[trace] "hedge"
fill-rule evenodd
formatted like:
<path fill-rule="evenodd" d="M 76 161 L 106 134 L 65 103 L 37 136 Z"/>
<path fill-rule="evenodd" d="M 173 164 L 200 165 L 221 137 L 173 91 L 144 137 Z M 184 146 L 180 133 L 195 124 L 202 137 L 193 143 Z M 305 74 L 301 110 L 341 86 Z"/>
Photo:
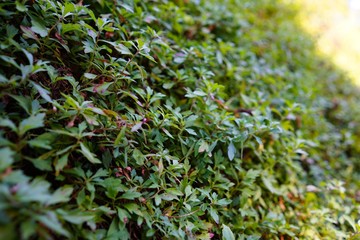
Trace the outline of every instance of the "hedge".
<path fill-rule="evenodd" d="M 359 228 L 359 182 L 360 130 L 359 91 L 341 70 L 332 65 L 328 58 L 318 54 L 312 37 L 301 29 L 297 15 L 299 7 L 285 0 L 226 0 L 222 1 L 206 0 L 61 0 L 4 0 L 0 5 L 0 239 L 7 239 L 309 239 L 356 239 Z"/>

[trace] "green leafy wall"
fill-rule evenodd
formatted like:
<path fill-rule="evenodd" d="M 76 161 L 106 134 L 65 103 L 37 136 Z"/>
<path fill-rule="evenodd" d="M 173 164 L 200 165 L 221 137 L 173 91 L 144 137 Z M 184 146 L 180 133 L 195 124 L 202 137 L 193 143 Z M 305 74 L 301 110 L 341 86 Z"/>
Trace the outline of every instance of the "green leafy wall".
<path fill-rule="evenodd" d="M 322 57 L 317 55 L 311 38 L 299 26 L 297 16 L 298 6 L 279 0 L 209 1 L 191 0 L 139 0 L 89 1 L 20 0 L 0 2 L 0 181 L 0 238 L 5 239 L 289 239 L 344 239 L 354 235 L 359 229 L 359 182 L 357 158 L 359 154 L 359 93 L 343 73 Z"/>

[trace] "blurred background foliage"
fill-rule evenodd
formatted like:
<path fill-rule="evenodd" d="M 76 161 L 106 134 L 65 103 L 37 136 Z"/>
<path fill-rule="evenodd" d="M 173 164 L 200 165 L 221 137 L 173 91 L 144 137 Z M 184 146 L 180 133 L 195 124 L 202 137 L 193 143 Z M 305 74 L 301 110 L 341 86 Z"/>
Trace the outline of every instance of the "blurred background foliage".
<path fill-rule="evenodd" d="M 295 0 L 301 10 L 299 15 L 303 28 L 316 38 L 319 53 L 323 54 L 332 59 L 335 64 L 348 73 L 349 76 L 354 80 L 355 84 L 360 85 L 360 7 L 360 1 L 356 0 L 321 0 L 317 1 L 305 0 Z"/>

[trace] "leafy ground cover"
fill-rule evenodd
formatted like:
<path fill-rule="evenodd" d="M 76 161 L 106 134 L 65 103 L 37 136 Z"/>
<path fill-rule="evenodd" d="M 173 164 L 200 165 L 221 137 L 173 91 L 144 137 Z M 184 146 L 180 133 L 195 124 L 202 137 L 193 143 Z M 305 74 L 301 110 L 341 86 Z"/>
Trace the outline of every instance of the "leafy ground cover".
<path fill-rule="evenodd" d="M 316 55 L 312 39 L 300 29 L 297 17 L 298 7 L 280 0 L 208 1 L 186 0 L 82 1 L 1 1 L 0 74 L 1 99 L 0 110 L 0 239 L 290 239 L 341 239 L 357 237 L 360 199 L 359 186 L 359 91 L 343 73 L 322 57 Z"/>

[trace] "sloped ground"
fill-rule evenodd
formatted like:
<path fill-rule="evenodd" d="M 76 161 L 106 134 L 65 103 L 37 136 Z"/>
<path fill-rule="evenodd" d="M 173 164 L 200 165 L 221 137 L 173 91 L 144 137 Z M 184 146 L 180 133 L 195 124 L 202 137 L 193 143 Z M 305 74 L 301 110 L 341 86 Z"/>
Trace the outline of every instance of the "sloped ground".
<path fill-rule="evenodd" d="M 22 2 L 1 2 L 1 37 L 0 78 L 1 90 L 0 179 L 1 239 L 10 239 L 297 239 L 346 239 L 358 232 L 359 204 L 359 109 L 359 93 L 343 73 L 325 59 L 317 56 L 312 39 L 299 28 L 296 7 L 278 0 L 212 1 L 100 1 L 60 2 L 39 0 Z"/>

